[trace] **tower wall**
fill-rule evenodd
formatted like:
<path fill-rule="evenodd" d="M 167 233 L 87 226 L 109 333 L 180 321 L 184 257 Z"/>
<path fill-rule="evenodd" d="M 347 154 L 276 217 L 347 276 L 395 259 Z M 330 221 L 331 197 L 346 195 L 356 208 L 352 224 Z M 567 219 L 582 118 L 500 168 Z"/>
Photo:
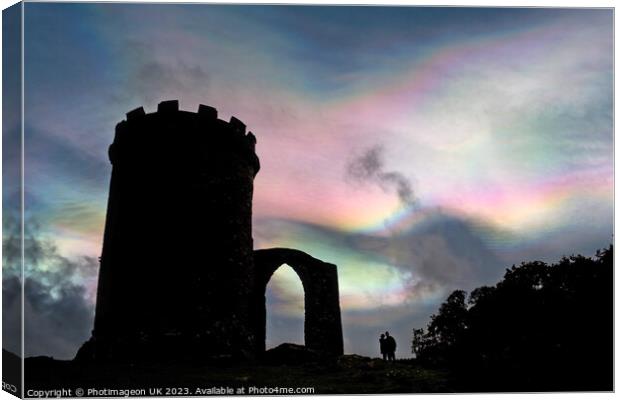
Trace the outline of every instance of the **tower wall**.
<path fill-rule="evenodd" d="M 229 123 L 218 119 L 215 108 L 200 105 L 198 113 L 179 111 L 177 101 L 161 102 L 156 113 L 146 114 L 141 107 L 127 114 L 127 119 L 117 124 L 115 138 L 108 152 L 113 166 L 100 270 L 94 331 L 90 344 L 92 358 L 146 358 L 155 350 L 158 357 L 190 358 L 207 355 L 236 355 L 253 351 L 255 338 L 248 322 L 254 272 L 252 230 L 251 224 L 253 180 L 260 167 L 254 150 L 256 141 L 254 135 L 245 133 L 245 124 L 233 117 Z"/>

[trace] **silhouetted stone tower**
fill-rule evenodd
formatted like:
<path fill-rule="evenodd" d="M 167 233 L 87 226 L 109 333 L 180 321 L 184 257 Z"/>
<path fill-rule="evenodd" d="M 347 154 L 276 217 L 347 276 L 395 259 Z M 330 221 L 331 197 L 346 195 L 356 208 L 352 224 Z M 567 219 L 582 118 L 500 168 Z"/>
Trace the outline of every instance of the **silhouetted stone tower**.
<path fill-rule="evenodd" d="M 253 180 L 259 169 L 259 161 L 254 151 L 256 140 L 252 133 L 245 134 L 245 124 L 233 117 L 228 123 L 218 119 L 216 109 L 201 105 L 197 113 L 179 111 L 178 101 L 161 102 L 156 113 L 146 114 L 142 108 L 129 112 L 126 120 L 117 124 L 114 142 L 109 149 L 109 158 L 113 165 L 101 263 L 93 337 L 99 350 L 107 352 L 105 357 L 119 358 L 136 353 L 140 357 L 156 349 L 155 357 L 161 357 L 162 350 L 181 355 L 186 347 L 190 355 L 249 351 L 255 339 L 248 325 L 248 310 L 253 283 L 253 245 L 251 225 Z"/>
<path fill-rule="evenodd" d="M 265 351 L 265 293 L 267 284 L 275 270 L 285 263 L 291 265 L 301 278 L 305 292 L 306 316 L 305 335 L 306 347 L 327 355 L 342 355 L 343 346 L 336 265 L 325 263 L 297 250 L 285 249 L 269 249 L 253 251 L 252 226 L 253 181 L 260 167 L 255 151 L 256 137 L 234 116 L 229 123 L 218 119 L 215 108 L 200 105 L 197 113 L 180 111 L 178 101 L 166 101 L 159 104 L 157 112 L 146 115 L 142 107 L 128 113 L 126 119 L 117 125 L 114 141 L 109 149 L 112 172 L 99 277 L 95 321 L 92 336 L 79 350 L 76 359 L 89 361 L 156 360 L 192 360 L 226 356 L 252 358 Z"/>

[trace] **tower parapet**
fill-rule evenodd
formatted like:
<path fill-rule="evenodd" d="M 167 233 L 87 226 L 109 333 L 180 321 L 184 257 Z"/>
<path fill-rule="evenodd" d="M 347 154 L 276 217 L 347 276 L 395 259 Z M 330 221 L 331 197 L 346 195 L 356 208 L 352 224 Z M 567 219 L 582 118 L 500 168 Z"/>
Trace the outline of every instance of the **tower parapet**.
<path fill-rule="evenodd" d="M 109 150 L 109 157 L 112 164 L 125 157 L 128 152 L 130 157 L 134 157 L 134 146 L 149 146 L 167 139 L 167 143 L 171 144 L 177 138 L 170 138 L 159 137 L 158 133 L 165 133 L 154 127 L 181 125 L 189 129 L 180 134 L 184 135 L 185 142 L 194 141 L 202 145 L 210 144 L 219 148 L 223 151 L 234 151 L 251 163 L 256 174 L 260 168 L 259 160 L 255 152 L 256 138 L 252 132 L 246 133 L 246 125 L 234 116 L 228 122 L 218 119 L 218 113 L 215 108 L 200 104 L 197 113 L 179 110 L 178 100 L 170 100 L 159 103 L 157 112 L 147 114 L 141 106 L 125 114 L 127 119 L 118 123 L 116 127 L 115 139 Z"/>

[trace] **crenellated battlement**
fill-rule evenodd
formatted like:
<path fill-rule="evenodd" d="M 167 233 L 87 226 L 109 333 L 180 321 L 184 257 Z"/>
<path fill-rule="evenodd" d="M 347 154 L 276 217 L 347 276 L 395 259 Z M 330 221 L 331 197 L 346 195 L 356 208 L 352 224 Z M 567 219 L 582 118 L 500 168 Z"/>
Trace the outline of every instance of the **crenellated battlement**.
<path fill-rule="evenodd" d="M 218 118 L 217 109 L 200 103 L 197 113 L 180 110 L 178 100 L 160 101 L 156 112 L 146 113 L 143 107 L 139 107 L 127 113 L 126 119 L 116 124 L 115 139 L 109 149 L 110 161 L 114 164 L 126 156 L 131 157 L 136 152 L 160 144 L 167 147 L 168 151 L 191 151 L 197 148 L 216 150 L 220 152 L 234 152 L 241 156 L 253 165 L 255 175 L 260 168 L 259 160 L 255 152 L 256 138 L 252 132 L 246 132 L 246 125 L 240 120 L 234 116 L 227 122 Z"/>

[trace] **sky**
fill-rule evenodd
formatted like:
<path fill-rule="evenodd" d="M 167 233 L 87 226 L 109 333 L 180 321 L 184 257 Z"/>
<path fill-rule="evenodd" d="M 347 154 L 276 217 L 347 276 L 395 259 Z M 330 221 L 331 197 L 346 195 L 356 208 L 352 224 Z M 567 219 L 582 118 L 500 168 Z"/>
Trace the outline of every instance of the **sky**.
<path fill-rule="evenodd" d="M 90 334 L 111 166 L 106 155 L 116 124 L 137 106 L 154 113 L 160 100 L 178 99 L 182 110 L 196 111 L 200 103 L 217 107 L 221 120 L 236 116 L 256 135 L 261 168 L 255 180 L 253 230 L 255 248 L 292 247 L 338 266 L 345 352 L 378 357 L 378 335 L 388 329 L 398 342 L 397 357 L 410 357 L 411 329 L 424 327 L 451 291 L 495 284 L 512 265 L 531 260 L 555 261 L 566 254 L 590 255 L 613 242 L 613 15 L 611 9 L 181 5 L 25 3 L 25 196 L 27 239 L 25 354 L 71 358 Z M 267 347 L 286 342 L 303 343 L 303 290 L 300 280 L 287 265 L 277 271 L 268 286 Z M 14 299 L 16 219 L 4 217 L 4 297 Z M 19 186 L 5 178 L 3 200 L 7 204 L 19 194 Z M 4 146 L 18 140 L 18 120 L 9 123 Z"/>

